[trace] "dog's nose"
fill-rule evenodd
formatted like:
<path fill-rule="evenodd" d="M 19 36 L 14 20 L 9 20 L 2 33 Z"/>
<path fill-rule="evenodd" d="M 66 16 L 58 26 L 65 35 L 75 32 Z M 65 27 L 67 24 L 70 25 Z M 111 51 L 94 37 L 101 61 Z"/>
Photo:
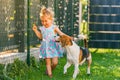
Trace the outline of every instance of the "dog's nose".
<path fill-rule="evenodd" d="M 59 40 L 60 36 L 54 36 L 55 40 L 55 42 L 61 42 Z"/>

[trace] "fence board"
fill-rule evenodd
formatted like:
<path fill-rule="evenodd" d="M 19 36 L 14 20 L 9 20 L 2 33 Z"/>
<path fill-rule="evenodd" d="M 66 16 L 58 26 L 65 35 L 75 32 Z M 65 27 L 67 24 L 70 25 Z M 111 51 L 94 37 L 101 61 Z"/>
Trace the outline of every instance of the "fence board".
<path fill-rule="evenodd" d="M 90 11 L 89 13 L 90 15 L 89 24 L 90 36 L 89 47 L 104 48 L 120 48 L 120 36 L 119 38 L 120 34 L 120 8 L 119 4 L 120 6 L 120 1 L 118 0 L 90 0 L 90 9 L 89 7 Z"/>

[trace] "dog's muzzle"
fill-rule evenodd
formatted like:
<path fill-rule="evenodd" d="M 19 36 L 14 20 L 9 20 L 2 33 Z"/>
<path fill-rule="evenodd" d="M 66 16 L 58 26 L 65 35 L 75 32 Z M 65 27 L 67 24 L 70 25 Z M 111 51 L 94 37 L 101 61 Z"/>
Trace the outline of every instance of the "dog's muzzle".
<path fill-rule="evenodd" d="M 60 37 L 61 36 L 54 36 L 55 40 L 55 42 L 60 42 L 60 39 L 59 41 Z"/>

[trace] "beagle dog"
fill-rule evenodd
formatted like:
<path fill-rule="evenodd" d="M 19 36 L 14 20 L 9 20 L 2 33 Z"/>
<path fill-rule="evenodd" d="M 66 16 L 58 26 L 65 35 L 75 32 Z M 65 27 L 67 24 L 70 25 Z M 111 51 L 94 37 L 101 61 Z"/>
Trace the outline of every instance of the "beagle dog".
<path fill-rule="evenodd" d="M 90 75 L 90 67 L 92 60 L 91 54 L 88 49 L 86 45 L 84 48 L 83 48 L 79 46 L 74 42 L 76 41 L 72 41 L 72 40 L 69 36 L 65 35 L 63 35 L 59 37 L 58 40 L 60 41 L 61 45 L 61 46 L 65 48 L 67 53 L 66 52 L 67 58 L 67 62 L 64 67 L 64 74 L 68 73 L 67 72 L 67 70 L 71 65 L 72 63 L 74 65 L 74 69 L 73 78 L 74 80 L 76 78 L 79 72 L 79 65 L 82 65 L 86 60 L 88 65 L 87 68 L 87 74 Z M 85 44 L 84 42 L 85 46 L 87 43 L 87 39 L 83 36 L 79 36 L 79 39 L 83 39 L 84 37 L 84 39 Z"/>

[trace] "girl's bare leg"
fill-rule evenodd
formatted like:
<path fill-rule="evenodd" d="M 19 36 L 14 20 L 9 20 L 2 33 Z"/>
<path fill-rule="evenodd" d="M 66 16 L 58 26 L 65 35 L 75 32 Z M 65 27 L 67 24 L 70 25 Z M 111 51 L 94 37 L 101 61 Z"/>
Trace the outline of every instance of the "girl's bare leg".
<path fill-rule="evenodd" d="M 52 78 L 52 72 L 51 63 L 51 59 L 49 58 L 47 58 L 45 59 L 46 63 L 47 73 L 50 78 Z"/>
<path fill-rule="evenodd" d="M 52 65 L 51 66 L 53 71 L 55 69 L 58 63 L 58 57 L 54 57 L 53 59 L 52 57 Z"/>

